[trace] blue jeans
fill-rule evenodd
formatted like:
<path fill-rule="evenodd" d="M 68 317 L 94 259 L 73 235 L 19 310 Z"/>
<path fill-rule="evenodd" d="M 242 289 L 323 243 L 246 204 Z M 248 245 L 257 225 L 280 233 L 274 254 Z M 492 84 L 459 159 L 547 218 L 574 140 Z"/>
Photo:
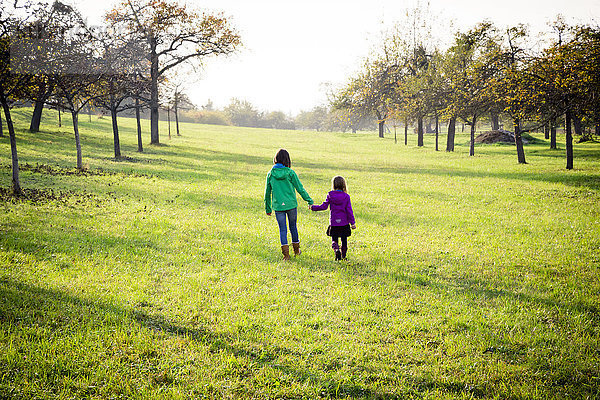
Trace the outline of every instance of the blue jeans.
<path fill-rule="evenodd" d="M 297 208 L 292 209 L 284 211 L 275 211 L 275 215 L 279 226 L 280 239 L 281 245 L 288 245 L 287 235 L 286 214 L 289 221 L 289 227 L 292 238 L 292 243 L 297 243 L 299 242 L 297 226 Z"/>

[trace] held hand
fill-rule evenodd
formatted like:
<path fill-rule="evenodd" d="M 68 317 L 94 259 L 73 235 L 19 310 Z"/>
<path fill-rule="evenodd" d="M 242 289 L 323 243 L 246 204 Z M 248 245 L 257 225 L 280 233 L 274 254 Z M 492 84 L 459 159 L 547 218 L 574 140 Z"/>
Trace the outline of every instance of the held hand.
<path fill-rule="evenodd" d="M 356 229 L 356 224 L 352 224 L 354 225 L 351 225 L 351 229 Z"/>
<path fill-rule="evenodd" d="M 270 216 L 273 214 L 270 212 L 268 213 L 265 214 L 269 216 Z"/>

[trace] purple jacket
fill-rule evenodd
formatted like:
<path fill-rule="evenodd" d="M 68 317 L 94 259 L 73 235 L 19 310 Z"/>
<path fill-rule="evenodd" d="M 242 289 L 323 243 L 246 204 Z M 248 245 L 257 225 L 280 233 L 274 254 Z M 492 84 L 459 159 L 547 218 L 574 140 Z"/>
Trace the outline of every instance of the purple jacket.
<path fill-rule="evenodd" d="M 350 224 L 356 224 L 351 205 L 350 196 L 345 192 L 338 190 L 334 190 L 329 192 L 325 201 L 320 205 L 312 205 L 310 210 L 315 211 L 325 210 L 330 206 L 330 226 L 344 226 Z"/>

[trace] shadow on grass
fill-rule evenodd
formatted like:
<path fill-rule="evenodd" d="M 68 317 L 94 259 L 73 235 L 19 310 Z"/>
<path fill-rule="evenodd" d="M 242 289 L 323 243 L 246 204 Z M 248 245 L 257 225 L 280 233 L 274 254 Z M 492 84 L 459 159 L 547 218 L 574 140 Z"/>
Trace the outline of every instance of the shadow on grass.
<path fill-rule="evenodd" d="M 278 370 L 288 375 L 300 386 L 311 380 L 319 390 L 319 398 L 353 398 L 394 399 L 405 398 L 408 393 L 401 394 L 382 391 L 374 391 L 359 384 L 348 383 L 337 379 L 331 375 L 321 378 L 318 371 L 300 368 L 291 361 L 281 362 L 279 356 L 288 356 L 300 358 L 306 356 L 275 344 L 255 343 L 244 337 L 246 344 L 237 344 L 230 334 L 216 333 L 201 327 L 190 327 L 169 319 L 164 316 L 100 301 L 77 297 L 59 290 L 42 288 L 5 278 L 0 280 L 0 329 L 5 337 L 26 332 L 51 330 L 55 341 L 62 338 L 68 340 L 70 336 L 79 334 L 77 330 L 80 325 L 94 326 L 97 333 L 106 332 L 107 336 L 116 328 L 130 326 L 135 323 L 150 333 L 156 332 L 169 337 L 178 337 L 187 339 L 207 348 L 212 353 L 224 352 L 247 359 L 252 364 L 261 368 L 267 367 Z M 457 395 L 461 394 L 471 397 L 483 397 L 484 393 L 465 384 L 442 382 L 419 378 L 406 378 L 414 384 L 409 389 L 412 394 L 434 390 L 438 390 Z M 8 371 L 9 375 L 27 374 L 27 371 Z M 42 388 L 49 382 L 37 382 Z M 242 379 L 251 379 L 243 372 Z M 43 379 L 40 377 L 32 377 L 33 381 Z M 239 342 L 240 332 L 236 333 Z M 16 343 L 16 347 L 24 345 Z M 60 348 L 52 350 L 60 352 Z"/>
<path fill-rule="evenodd" d="M 497 286 L 499 282 L 492 282 L 470 278 L 450 278 L 431 273 L 431 271 L 415 271 L 411 273 L 405 273 L 398 271 L 379 271 L 377 266 L 386 263 L 384 259 L 376 260 L 373 265 L 358 261 L 351 261 L 332 264 L 324 263 L 318 263 L 316 259 L 309 259 L 305 261 L 307 267 L 331 272 L 335 270 L 342 271 L 353 281 L 358 277 L 365 279 L 382 278 L 387 282 L 403 282 L 411 286 L 420 287 L 430 289 L 440 294 L 455 293 L 451 296 L 458 294 L 487 298 L 487 299 L 504 298 L 528 307 L 543 307 L 549 310 L 559 310 L 567 314 L 582 313 L 591 323 L 593 327 L 600 327 L 600 309 L 591 298 L 589 303 L 581 301 L 567 302 L 551 298 L 516 292 L 506 287 Z"/>
<path fill-rule="evenodd" d="M 535 172 L 508 172 L 480 170 L 482 171 L 433 167 L 425 168 L 409 168 L 377 165 L 359 166 L 355 164 L 342 165 L 323 162 L 316 163 L 299 161 L 295 162 L 293 166 L 315 170 L 329 170 L 333 171 L 344 170 L 365 173 L 388 173 L 426 175 L 445 177 L 486 178 L 494 178 L 510 180 L 536 181 L 558 183 L 576 187 L 584 187 L 600 191 L 600 175 L 596 173 L 590 173 L 582 171 L 578 171 L 574 174 L 567 171 L 561 172 L 549 172 L 542 174 Z M 178 161 L 174 165 L 182 165 L 195 166 L 220 162 L 228 164 L 241 163 L 249 166 L 264 165 L 265 169 L 264 174 L 252 174 L 256 175 L 266 175 L 270 166 L 270 154 L 260 157 L 228 152 L 209 150 L 184 150 L 178 149 L 177 155 L 186 158 L 194 159 L 195 163 L 190 163 Z M 600 159 L 596 151 L 587 150 L 579 150 L 583 159 Z M 557 157 L 549 153 L 547 157 Z M 535 156 L 543 156 L 538 152 Z"/>

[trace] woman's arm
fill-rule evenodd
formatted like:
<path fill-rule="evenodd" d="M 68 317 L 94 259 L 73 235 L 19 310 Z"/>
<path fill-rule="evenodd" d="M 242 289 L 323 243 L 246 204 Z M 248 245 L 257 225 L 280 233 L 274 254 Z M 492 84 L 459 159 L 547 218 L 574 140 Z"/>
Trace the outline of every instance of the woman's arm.
<path fill-rule="evenodd" d="M 291 182 L 294 187 L 305 201 L 310 205 L 314 204 L 314 202 L 307 192 L 303 187 L 296 173 L 292 169 L 291 174 Z"/>
<path fill-rule="evenodd" d="M 270 182 L 270 174 L 269 172 L 266 179 L 265 192 L 264 198 L 265 210 L 267 214 L 272 214 L 271 199 L 272 188 Z"/>

